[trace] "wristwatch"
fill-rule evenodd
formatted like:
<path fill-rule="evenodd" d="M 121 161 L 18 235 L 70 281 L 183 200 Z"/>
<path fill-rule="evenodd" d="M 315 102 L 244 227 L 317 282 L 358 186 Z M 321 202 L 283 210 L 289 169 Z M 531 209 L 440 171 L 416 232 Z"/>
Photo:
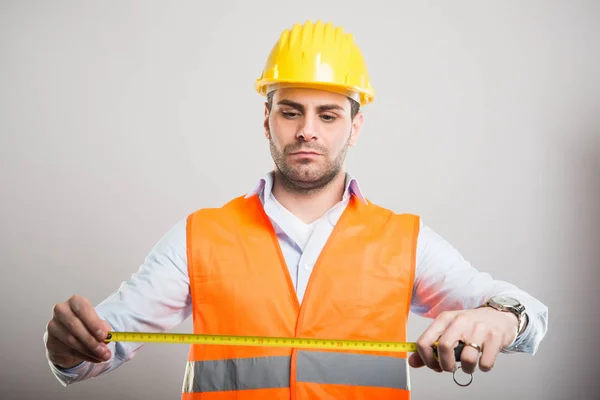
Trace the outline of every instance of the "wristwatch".
<path fill-rule="evenodd" d="M 518 326 L 517 335 L 522 333 L 525 325 L 526 319 L 525 309 L 524 305 L 520 303 L 517 299 L 511 297 L 505 296 L 493 296 L 485 303 L 481 307 L 490 307 L 500 311 L 513 313 L 517 317 L 518 321 Z"/>

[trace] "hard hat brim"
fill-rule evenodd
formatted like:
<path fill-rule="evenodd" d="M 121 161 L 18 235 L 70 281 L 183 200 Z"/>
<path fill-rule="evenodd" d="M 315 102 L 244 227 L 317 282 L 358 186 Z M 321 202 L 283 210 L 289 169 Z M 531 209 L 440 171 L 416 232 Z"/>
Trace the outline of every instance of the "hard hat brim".
<path fill-rule="evenodd" d="M 311 83 L 288 80 L 283 81 L 277 80 L 269 80 L 259 79 L 256 81 L 255 88 L 258 93 L 265 96 L 272 91 L 283 88 L 300 88 L 320 90 L 341 94 L 350 98 L 358 102 L 362 106 L 371 103 L 374 98 L 374 90 L 368 91 L 360 88 L 342 85 L 338 85 L 327 82 L 309 82 Z"/>

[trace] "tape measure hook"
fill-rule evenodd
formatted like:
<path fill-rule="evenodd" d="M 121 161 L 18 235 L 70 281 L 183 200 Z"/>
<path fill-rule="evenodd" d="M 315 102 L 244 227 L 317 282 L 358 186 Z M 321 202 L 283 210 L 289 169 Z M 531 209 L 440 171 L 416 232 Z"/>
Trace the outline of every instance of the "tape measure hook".
<path fill-rule="evenodd" d="M 457 366 L 457 367 L 453 373 L 453 379 L 457 385 L 461 386 L 462 387 L 466 387 L 470 385 L 473 381 L 473 373 L 469 374 L 470 375 L 470 379 L 469 382 L 465 383 L 460 383 L 456 378 L 456 373 L 459 369 L 463 369 L 462 368 L 461 366 Z"/>

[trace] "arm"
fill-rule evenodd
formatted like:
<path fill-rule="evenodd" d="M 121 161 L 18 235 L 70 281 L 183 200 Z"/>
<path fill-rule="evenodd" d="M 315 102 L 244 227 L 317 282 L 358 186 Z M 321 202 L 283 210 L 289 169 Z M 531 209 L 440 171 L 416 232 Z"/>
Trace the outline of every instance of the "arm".
<path fill-rule="evenodd" d="M 186 241 L 186 219 L 183 219 L 168 231 L 152 249 L 139 269 L 130 279 L 122 283 L 118 289 L 96 307 L 95 310 L 99 317 L 107 322 L 113 331 L 166 331 L 184 321 L 191 314 L 191 304 L 189 294 L 189 282 L 187 268 Z M 69 369 L 64 369 L 55 365 L 48 359 L 51 370 L 59 381 L 64 386 L 110 372 L 134 357 L 136 352 L 141 348 L 142 343 L 122 342 L 109 342 L 108 347 L 111 354 L 107 361 L 97 363 L 85 361 Z M 43 340 L 47 340 L 47 331 Z"/>
<path fill-rule="evenodd" d="M 501 351 L 507 353 L 514 352 L 535 354 L 541 341 L 546 334 L 548 321 L 548 308 L 534 297 L 510 283 L 494 279 L 488 274 L 477 270 L 469 264 L 458 251 L 430 228 L 422 224 L 417 247 L 417 263 L 411 310 L 418 315 L 430 318 L 439 318 L 443 312 L 459 310 L 471 310 L 481 305 L 493 295 L 507 295 L 518 299 L 526 308 L 527 324 L 524 330 L 507 346 L 503 346 Z M 494 315 L 506 314 L 493 310 Z M 476 310 L 482 313 L 491 310 Z M 516 328 L 516 318 L 514 320 Z"/>

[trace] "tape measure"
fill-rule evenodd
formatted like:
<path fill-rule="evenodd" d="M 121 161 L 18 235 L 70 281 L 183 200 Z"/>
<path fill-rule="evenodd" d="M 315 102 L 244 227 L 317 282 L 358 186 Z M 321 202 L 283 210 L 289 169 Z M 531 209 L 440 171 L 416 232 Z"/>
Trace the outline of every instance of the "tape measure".
<path fill-rule="evenodd" d="M 247 346 L 288 347 L 322 349 L 354 350 L 365 351 L 417 352 L 418 348 L 416 342 L 398 342 L 330 339 L 312 338 L 282 337 L 250 336 L 218 335 L 174 333 L 132 332 L 109 332 L 105 342 L 138 342 L 184 344 L 191 344 Z M 455 361 L 460 361 L 460 356 L 465 344 L 461 341 L 455 351 Z M 432 346 L 435 359 L 437 359 L 437 341 Z"/>
<path fill-rule="evenodd" d="M 416 342 L 398 342 L 330 339 L 314 338 L 280 337 L 252 336 L 219 335 L 172 333 L 135 332 L 109 332 L 104 342 L 134 342 L 157 343 L 218 345 L 239 346 L 284 347 L 348 350 L 370 351 L 411 352 L 417 352 L 418 348 Z M 460 340 L 454 352 L 456 362 L 460 362 L 461 354 L 465 344 Z M 456 370 L 453 374 L 453 379 L 460 386 L 469 386 L 474 378 L 471 373 L 471 380 L 466 384 L 459 383 L 455 378 Z M 437 341 L 432 345 L 434 358 L 438 360 Z"/>
<path fill-rule="evenodd" d="M 126 332 L 109 332 L 106 342 L 116 341 L 185 344 L 225 345 L 246 346 L 293 347 L 325 349 L 356 350 L 371 351 L 417 352 L 417 343 L 409 342 L 388 342 L 378 341 L 348 340 L 309 338 L 283 337 L 245 336 L 168 333 Z"/>

